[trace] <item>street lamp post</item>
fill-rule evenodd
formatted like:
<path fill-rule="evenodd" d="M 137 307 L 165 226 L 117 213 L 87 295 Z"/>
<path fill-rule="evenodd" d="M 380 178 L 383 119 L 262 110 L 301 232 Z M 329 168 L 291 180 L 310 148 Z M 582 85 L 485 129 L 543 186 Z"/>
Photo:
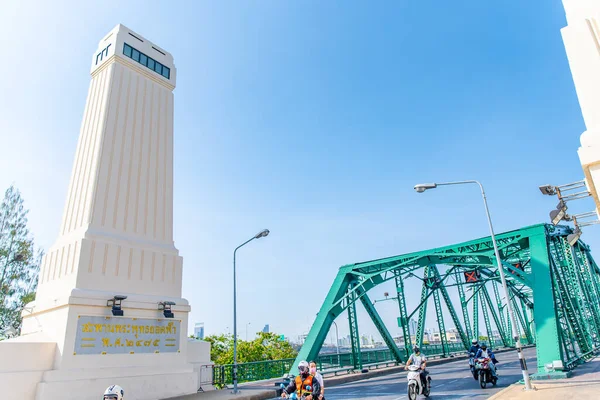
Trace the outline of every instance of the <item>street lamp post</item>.
<path fill-rule="evenodd" d="M 237 250 L 253 240 L 268 236 L 270 231 L 266 229 L 260 232 L 250 239 L 235 248 L 233 255 L 233 298 L 233 310 L 234 322 L 233 326 L 234 348 L 233 371 L 233 380 L 234 386 L 233 393 L 235 394 L 239 393 L 238 389 L 237 364 L 237 325 L 236 302 L 236 254 Z"/>
<path fill-rule="evenodd" d="M 496 261 L 500 276 L 503 288 L 505 292 L 506 298 L 510 300 L 510 296 L 497 244 L 494 233 L 486 197 L 483 186 L 479 181 L 473 180 L 466 180 L 468 181 L 463 181 L 439 183 L 418 184 L 414 188 L 418 193 L 422 193 L 427 190 L 437 188 L 437 186 L 441 186 L 465 184 L 475 184 L 479 185 L 483 199 L 490 231 L 491 238 L 493 243 Z M 525 386 L 525 390 L 532 390 L 530 379 L 527 368 L 525 359 L 522 352 L 522 348 L 519 335 L 517 329 L 517 324 L 514 312 L 511 303 L 507 300 L 507 305 L 511 320 L 512 333 L 517 351 Z"/>

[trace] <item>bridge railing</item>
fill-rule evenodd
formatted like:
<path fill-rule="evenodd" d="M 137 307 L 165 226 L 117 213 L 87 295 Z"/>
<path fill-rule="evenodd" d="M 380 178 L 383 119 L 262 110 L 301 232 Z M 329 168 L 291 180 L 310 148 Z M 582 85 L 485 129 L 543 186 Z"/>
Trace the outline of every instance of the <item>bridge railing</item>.
<path fill-rule="evenodd" d="M 288 359 L 272 360 L 243 363 L 238 364 L 238 382 L 249 382 L 276 378 L 281 377 L 289 372 L 295 360 L 294 358 Z M 353 359 L 351 351 L 346 353 L 320 355 L 316 360 L 319 370 L 324 372 L 341 368 L 349 368 L 353 366 Z M 389 349 L 383 349 L 381 350 L 370 350 L 361 352 L 361 361 L 363 365 L 381 363 L 393 361 L 394 357 Z M 218 385 L 232 384 L 233 380 L 233 364 L 226 365 L 215 365 L 213 368 L 213 384 Z M 444 354 L 441 345 L 423 345 L 421 348 L 423 353 L 427 356 L 438 356 Z M 463 345 L 459 343 L 450 343 L 447 347 L 447 353 L 465 352 Z M 405 349 L 400 349 L 405 352 L 404 359 L 408 358 Z"/>

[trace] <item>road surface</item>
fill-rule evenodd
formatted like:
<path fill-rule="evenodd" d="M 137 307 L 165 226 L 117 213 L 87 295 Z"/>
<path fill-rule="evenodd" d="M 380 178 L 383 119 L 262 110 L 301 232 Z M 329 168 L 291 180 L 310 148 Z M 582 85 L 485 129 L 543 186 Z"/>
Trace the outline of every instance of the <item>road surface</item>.
<path fill-rule="evenodd" d="M 432 390 L 429 398 L 433 400 L 440 399 L 448 400 L 461 399 L 487 399 L 497 392 L 521 379 L 522 375 L 517 357 L 516 351 L 498 354 L 497 359 L 501 363 L 497 364 L 499 379 L 496 388 L 489 383 L 485 390 L 480 388 L 478 381 L 474 380 L 469 370 L 468 360 L 462 360 L 430 367 L 428 369 L 432 378 Z M 328 388 L 326 378 L 325 383 L 326 390 L 325 395 L 327 400 L 361 399 L 368 400 L 394 400 L 407 399 L 407 389 L 406 372 L 339 385 Z M 530 374 L 536 372 L 536 357 L 535 348 L 529 348 L 524 350 Z M 424 396 L 418 397 L 425 400 Z"/>

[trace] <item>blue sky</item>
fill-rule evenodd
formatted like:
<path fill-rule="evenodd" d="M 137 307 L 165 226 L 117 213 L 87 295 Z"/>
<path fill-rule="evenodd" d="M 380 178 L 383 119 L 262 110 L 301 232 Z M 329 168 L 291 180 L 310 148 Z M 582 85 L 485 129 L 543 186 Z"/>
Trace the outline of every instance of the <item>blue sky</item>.
<path fill-rule="evenodd" d="M 90 59 L 101 37 L 120 22 L 174 54 L 178 78 L 175 96 L 175 242 L 184 258 L 184 296 L 193 304 L 189 322 L 205 321 L 207 334 L 232 330 L 231 262 L 233 249 L 264 227 L 271 230 L 271 235 L 239 251 L 239 326 L 243 337 L 248 322 L 252 333 L 268 322 L 274 330 L 294 337 L 309 328 L 339 267 L 344 264 L 429 248 L 487 235 L 487 224 L 477 187 L 445 188 L 418 196 L 411 187 L 421 181 L 480 179 L 485 185 L 497 233 L 545 221 L 556 200 L 542 196 L 536 187 L 544 183 L 562 184 L 583 178 L 576 152 L 580 134 L 585 130 L 560 34 L 566 23 L 560 0 L 505 0 L 445 2 L 428 0 L 364 2 L 322 1 L 189 2 L 6 2 L 0 15 L 0 47 L 4 55 L 0 68 L 0 115 L 1 127 L 0 188 L 15 183 L 24 195 L 30 211 L 30 227 L 40 245 L 47 249 L 57 237 L 89 82 Z M 586 229 L 584 239 L 594 248 L 600 236 L 594 227 Z M 394 335 L 395 307 L 381 308 Z M 582 201 L 573 208 L 590 211 L 593 202 Z M 338 321 L 341 335 L 348 333 L 347 323 Z M 373 326 L 365 323 L 363 333 L 375 333 Z"/>

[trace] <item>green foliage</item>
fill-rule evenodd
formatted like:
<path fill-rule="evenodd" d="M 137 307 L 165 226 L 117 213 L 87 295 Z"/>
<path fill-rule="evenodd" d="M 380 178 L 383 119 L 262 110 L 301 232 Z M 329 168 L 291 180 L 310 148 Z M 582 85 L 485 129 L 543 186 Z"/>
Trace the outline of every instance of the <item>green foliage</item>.
<path fill-rule="evenodd" d="M 297 353 L 287 341 L 280 341 L 280 335 L 273 333 L 258 332 L 256 338 L 251 341 L 237 340 L 237 363 L 241 363 L 270 360 L 276 360 L 296 357 Z M 226 335 L 222 334 L 206 336 L 204 340 L 211 344 L 211 360 L 218 365 L 225 365 L 233 363 L 233 335 Z"/>
<path fill-rule="evenodd" d="M 4 199 L 0 205 L 0 333 L 12 327 L 19 334 L 22 322 L 21 313 L 24 306 L 35 299 L 39 269 L 43 253 L 35 248 L 34 242 L 29 233 L 27 226 L 27 211 L 24 207 L 24 202 L 19 191 L 12 185 L 5 193 Z"/>

